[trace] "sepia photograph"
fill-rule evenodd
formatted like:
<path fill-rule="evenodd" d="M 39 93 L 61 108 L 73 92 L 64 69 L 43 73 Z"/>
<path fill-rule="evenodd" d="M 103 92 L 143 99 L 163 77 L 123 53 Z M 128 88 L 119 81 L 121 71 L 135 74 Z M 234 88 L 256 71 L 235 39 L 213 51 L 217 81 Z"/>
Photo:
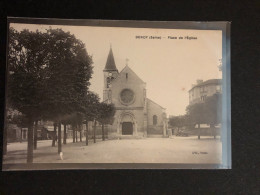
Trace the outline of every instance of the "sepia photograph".
<path fill-rule="evenodd" d="M 231 169 L 230 84 L 230 22 L 172 22 L 85 20 L 76 20 L 9 18 L 7 51 L 5 113 L 3 156 L 2 166 L 4 171 L 17 170 L 88 169 L 227 169 Z"/>

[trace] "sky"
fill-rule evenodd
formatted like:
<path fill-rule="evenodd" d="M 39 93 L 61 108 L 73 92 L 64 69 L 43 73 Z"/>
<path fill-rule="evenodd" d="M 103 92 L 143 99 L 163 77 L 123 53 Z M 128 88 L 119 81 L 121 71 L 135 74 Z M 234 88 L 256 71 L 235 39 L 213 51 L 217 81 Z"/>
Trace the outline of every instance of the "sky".
<path fill-rule="evenodd" d="M 147 97 L 151 99 L 166 109 L 167 115 L 180 115 L 185 114 L 186 107 L 189 103 L 189 96 L 188 92 L 198 79 L 204 80 L 222 78 L 222 73 L 218 68 L 222 55 L 222 32 L 219 30 L 198 30 L 176 29 L 131 28 L 111 27 L 75 26 L 23 24 L 11 24 L 9 25 L 19 31 L 24 29 L 28 29 L 32 31 L 39 30 L 44 31 L 50 27 L 54 29 L 60 28 L 73 34 L 85 44 L 88 54 L 92 56 L 93 62 L 94 72 L 90 81 L 91 83 L 90 89 L 98 94 L 102 100 L 103 96 L 103 70 L 105 66 L 110 47 L 112 47 L 116 65 L 119 72 L 126 66 L 126 59 L 128 59 L 128 66 L 146 83 Z M 150 39 L 149 36 L 158 37 L 162 39 Z M 185 39 L 186 36 L 193 37 L 197 39 Z M 147 36 L 147 38 L 135 38 L 138 36 Z M 174 39 L 168 37 L 178 37 Z M 183 36 L 183 40 L 178 38 Z"/>

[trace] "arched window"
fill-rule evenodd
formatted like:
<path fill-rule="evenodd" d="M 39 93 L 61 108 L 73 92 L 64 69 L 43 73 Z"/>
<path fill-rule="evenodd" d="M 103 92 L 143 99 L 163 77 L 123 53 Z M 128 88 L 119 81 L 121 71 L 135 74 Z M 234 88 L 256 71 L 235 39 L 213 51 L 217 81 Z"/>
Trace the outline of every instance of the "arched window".
<path fill-rule="evenodd" d="M 111 78 L 109 77 L 107 77 L 106 81 L 107 79 L 107 87 L 108 89 L 111 82 Z"/>
<path fill-rule="evenodd" d="M 153 115 L 153 125 L 156 125 L 157 123 L 157 116 L 155 115 Z"/>

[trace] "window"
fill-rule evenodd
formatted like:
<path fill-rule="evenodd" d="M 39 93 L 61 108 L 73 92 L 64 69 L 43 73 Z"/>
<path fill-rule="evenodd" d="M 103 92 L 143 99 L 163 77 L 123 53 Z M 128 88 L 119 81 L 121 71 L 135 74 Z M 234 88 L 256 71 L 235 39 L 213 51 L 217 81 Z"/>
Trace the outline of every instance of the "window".
<path fill-rule="evenodd" d="M 205 101 L 205 100 L 207 96 L 208 95 L 203 95 L 202 97 L 201 95 L 201 100 L 204 101 Z"/>
<path fill-rule="evenodd" d="M 109 77 L 107 77 L 106 81 L 107 79 L 107 88 L 109 88 L 111 82 L 111 78 Z"/>
<path fill-rule="evenodd" d="M 128 79 L 128 73 L 126 73 L 126 79 Z"/>
<path fill-rule="evenodd" d="M 201 88 L 200 86 L 200 92 L 202 93 L 206 93 L 207 91 L 207 87 L 206 86 L 202 86 Z"/>
<path fill-rule="evenodd" d="M 125 89 L 121 91 L 120 95 L 120 99 L 122 102 L 123 103 L 128 105 L 133 103 L 134 99 L 135 96 L 133 91 L 129 89 Z"/>
<path fill-rule="evenodd" d="M 153 115 L 153 125 L 156 125 L 157 123 L 157 116 L 155 115 Z"/>

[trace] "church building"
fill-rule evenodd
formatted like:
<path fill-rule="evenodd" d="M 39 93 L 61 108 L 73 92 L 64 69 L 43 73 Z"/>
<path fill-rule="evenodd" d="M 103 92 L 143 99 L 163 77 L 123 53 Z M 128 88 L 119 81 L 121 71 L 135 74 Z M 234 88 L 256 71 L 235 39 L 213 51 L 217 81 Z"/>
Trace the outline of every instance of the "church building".
<path fill-rule="evenodd" d="M 150 99 L 146 97 L 146 83 L 127 65 L 119 72 L 116 66 L 113 54 L 112 47 L 110 49 L 105 67 L 103 71 L 104 75 L 103 102 L 110 103 L 114 104 L 116 111 L 114 120 L 113 124 L 109 128 L 109 135 L 116 137 L 151 137 L 155 136 L 164 137 L 166 136 L 167 122 L 166 109 L 161 106 Z"/>

